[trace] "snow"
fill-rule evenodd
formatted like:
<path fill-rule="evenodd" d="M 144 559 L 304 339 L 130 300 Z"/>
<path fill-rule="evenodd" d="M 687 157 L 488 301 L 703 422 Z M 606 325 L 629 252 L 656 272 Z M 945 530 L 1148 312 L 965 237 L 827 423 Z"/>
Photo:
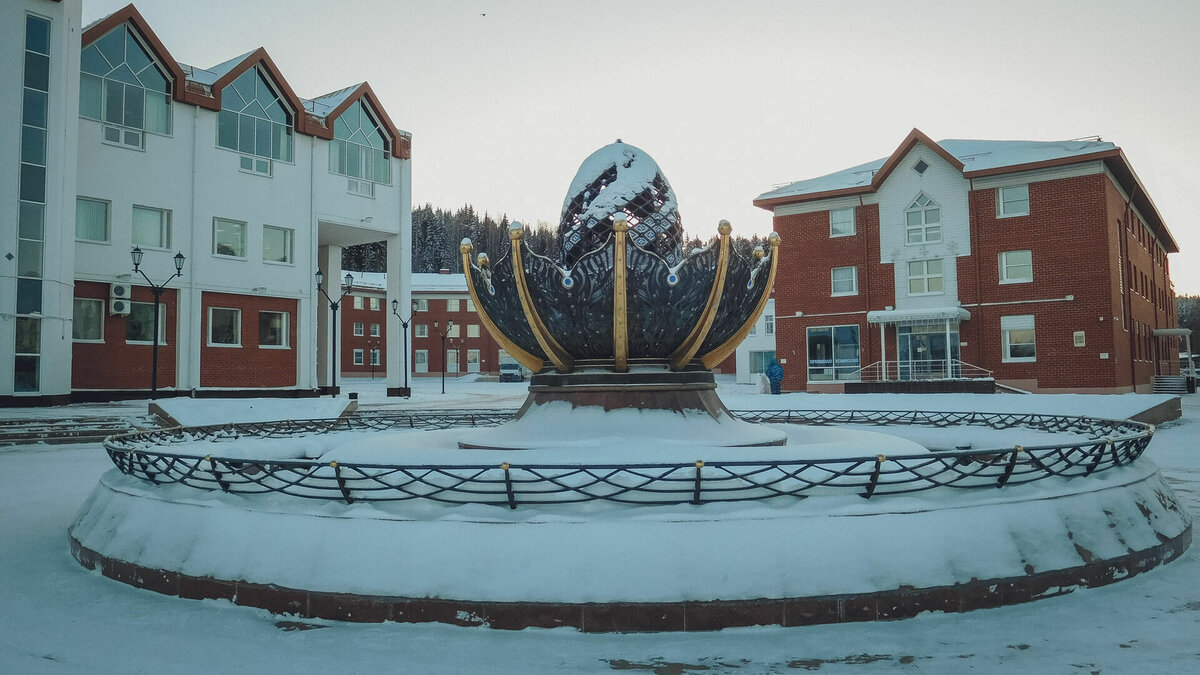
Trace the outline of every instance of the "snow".
<path fill-rule="evenodd" d="M 949 139 L 937 142 L 941 147 L 964 163 L 965 172 L 1021 165 L 1037 162 L 1092 154 L 1117 149 L 1113 143 L 1098 141 L 1013 141 Z M 880 170 L 889 158 L 885 157 L 820 177 L 790 183 L 759 195 L 757 200 L 813 194 L 848 188 L 869 186 L 876 171 Z"/>
<path fill-rule="evenodd" d="M 0 673 L 180 672 L 305 672 L 392 671 L 420 672 L 589 673 L 616 670 L 674 673 L 844 672 L 849 664 L 858 671 L 1111 673 L 1118 672 L 1186 672 L 1195 668 L 1200 621 L 1200 551 L 1195 546 L 1174 563 L 1117 584 L 1026 604 L 960 614 L 926 614 L 903 621 L 813 626 L 802 628 L 756 627 L 709 633 L 645 634 L 584 634 L 571 629 L 508 631 L 429 624 L 355 624 L 281 617 L 219 601 L 190 601 L 133 588 L 82 569 L 67 552 L 65 529 L 110 462 L 99 444 L 64 446 L 26 445 L 0 449 Z M 946 395 L 916 396 L 923 409 L 980 409 L 1122 417 L 1160 400 L 1151 396 Z M 1200 395 L 1183 397 L 1184 419 L 1161 426 L 1147 452 L 1194 516 L 1200 513 L 1200 454 L 1195 445 L 1200 426 Z M 448 379 L 446 396 L 439 395 L 438 378 L 420 378 L 412 402 L 385 398 L 383 381 L 345 384 L 361 393 L 362 407 L 515 407 L 524 396 L 524 386 Z M 804 407 L 896 409 L 911 405 L 913 396 L 754 395 L 752 386 L 737 386 L 720 377 L 722 395 L 732 409 Z M 145 415 L 145 401 L 33 410 L 2 409 L 4 418 Z M 480 552 L 477 560 L 486 568 L 488 555 Z"/>
<path fill-rule="evenodd" d="M 583 161 L 568 189 L 563 206 L 564 211 L 569 207 L 573 200 L 609 168 L 616 167 L 617 177 L 587 204 L 587 209 L 577 216 L 580 223 L 606 222 L 614 213 L 623 212 L 627 204 L 636 200 L 647 187 L 653 184 L 655 177 L 663 173 L 654 160 L 642 150 L 631 145 L 618 142 L 603 147 L 594 152 Z M 669 213 L 677 210 L 674 194 L 669 186 L 659 211 Z"/>
<path fill-rule="evenodd" d="M 458 292 L 466 294 L 467 290 L 465 276 L 460 273 L 441 274 L 435 273 L 413 273 L 411 277 L 412 291 L 416 293 L 425 292 Z"/>
<path fill-rule="evenodd" d="M 230 399 L 188 398 L 184 397 L 163 399 L 157 403 L 167 414 L 184 426 L 200 426 L 217 425 L 232 422 L 239 423 L 310 419 L 331 419 L 339 417 L 351 403 L 347 396 L 326 398 L 294 398 L 278 399 L 266 398 Z"/>

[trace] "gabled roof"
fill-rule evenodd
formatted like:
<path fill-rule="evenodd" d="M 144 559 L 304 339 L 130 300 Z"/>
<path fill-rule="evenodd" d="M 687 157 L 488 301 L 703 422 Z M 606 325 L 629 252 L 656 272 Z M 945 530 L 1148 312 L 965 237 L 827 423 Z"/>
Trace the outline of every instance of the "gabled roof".
<path fill-rule="evenodd" d="M 82 34 L 82 47 L 88 45 L 127 21 L 162 65 L 169 71 L 173 82 L 172 99 L 212 110 L 221 110 L 221 91 L 249 68 L 259 64 L 295 113 L 294 128 L 296 132 L 325 139 L 333 139 L 333 120 L 356 101 L 363 99 L 392 138 L 392 156 L 404 159 L 411 158 L 411 134 L 398 129 L 389 117 L 370 86 L 364 82 L 309 100 L 299 98 L 264 48 L 259 48 L 205 69 L 178 62 L 168 51 L 132 3 L 119 10 L 88 25 Z"/>
<path fill-rule="evenodd" d="M 155 59 L 167 70 L 172 83 L 172 99 L 182 100 L 186 80 L 186 76 L 178 63 L 163 44 L 133 4 L 130 4 L 88 25 L 83 31 L 81 37 L 81 49 L 88 46 L 108 33 L 121 24 L 128 23 L 144 44 L 152 53 Z"/>
<path fill-rule="evenodd" d="M 820 177 L 791 183 L 761 194 L 753 201 L 754 205 L 769 210 L 784 204 L 799 203 L 875 192 L 916 144 L 922 143 L 957 169 L 968 179 L 1092 161 L 1102 160 L 1130 196 L 1134 204 L 1159 234 L 1168 252 L 1178 252 L 1178 246 L 1163 222 L 1158 211 L 1121 150 L 1112 143 L 1098 140 L 1044 141 L 1010 141 L 955 139 L 934 141 L 919 130 L 914 128 L 891 155 Z"/>

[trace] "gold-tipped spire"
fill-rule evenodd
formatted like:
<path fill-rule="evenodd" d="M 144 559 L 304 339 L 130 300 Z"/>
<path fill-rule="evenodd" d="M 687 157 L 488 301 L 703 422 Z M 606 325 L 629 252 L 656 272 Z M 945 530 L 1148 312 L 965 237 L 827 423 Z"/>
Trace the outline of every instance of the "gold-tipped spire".
<path fill-rule="evenodd" d="M 514 222 L 509 230 L 511 249 L 513 273 L 522 307 L 533 334 L 544 352 L 559 372 L 571 372 L 574 362 L 573 357 L 562 348 L 549 331 L 541 319 L 534 306 L 525 276 L 521 246 L 524 231 L 520 223 Z"/>
<path fill-rule="evenodd" d="M 696 324 L 687 337 L 669 358 L 670 369 L 678 371 L 686 367 L 709 334 L 723 294 L 729 261 L 731 225 L 727 220 L 721 220 L 718 227 L 720 238 L 720 246 L 717 266 L 708 298 L 705 306 Z"/>
<path fill-rule="evenodd" d="M 469 239 L 464 239 L 460 245 L 464 274 L 469 295 L 482 324 L 502 348 L 522 365 L 534 373 L 540 372 L 544 366 L 543 359 L 526 351 L 517 345 L 499 330 L 486 311 L 485 306 L 480 300 L 474 284 L 471 272 L 471 255 L 473 246 Z M 488 265 L 487 253 L 481 252 L 478 257 L 478 263 L 481 268 Z"/>
<path fill-rule="evenodd" d="M 613 342 L 615 372 L 626 372 L 628 368 L 628 325 L 626 292 L 627 291 L 626 239 L 629 225 L 625 214 L 621 213 L 614 216 L 613 230 L 615 240 L 614 257 Z"/>
<path fill-rule="evenodd" d="M 769 264 L 770 268 L 763 292 L 757 304 L 746 323 L 730 338 L 716 348 L 701 356 L 701 361 L 705 368 L 711 369 L 728 357 L 745 338 L 753 327 L 764 309 L 770 297 L 779 262 L 778 254 L 781 238 L 777 232 L 773 232 L 768 235 L 768 242 L 771 248 Z"/>

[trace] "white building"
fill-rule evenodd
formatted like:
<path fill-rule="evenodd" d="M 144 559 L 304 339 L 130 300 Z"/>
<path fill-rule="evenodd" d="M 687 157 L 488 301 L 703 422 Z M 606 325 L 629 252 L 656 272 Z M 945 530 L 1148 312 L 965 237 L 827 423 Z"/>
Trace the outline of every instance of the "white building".
<path fill-rule="evenodd" d="M 3 235 L 16 258 L 2 261 L 0 331 L 0 358 L 0 398 L 19 403 L 142 395 L 151 385 L 154 303 L 150 285 L 131 265 L 130 252 L 135 246 L 145 254 L 139 268 L 157 285 L 169 280 L 160 300 L 157 386 L 160 390 L 274 393 L 278 395 L 310 393 L 331 383 L 329 302 L 316 290 L 314 271 L 326 272 L 325 290 L 338 289 L 342 246 L 386 240 L 391 274 L 386 296 L 407 305 L 411 217 L 409 135 L 397 129 L 366 82 L 309 100 L 298 96 L 263 48 L 204 69 L 177 62 L 133 5 L 81 29 L 79 1 L 19 0 L 0 9 L 6 44 L 26 43 L 26 50 L 8 49 L 0 65 L 4 83 L 24 82 L 24 110 L 6 107 L 23 97 L 4 96 L 0 114 L 0 146 L 23 160 L 19 175 L 11 165 L 0 170 L 1 197 L 22 219 L 18 231 L 5 219 Z M 388 372 L 399 381 L 399 349 L 388 349 Z M 172 280 L 177 252 L 185 258 L 181 276 Z M 47 139 L 43 153 L 27 149 L 41 135 Z M 29 113 L 47 98 L 44 115 Z M 44 119 L 49 132 L 29 126 Z"/>
<path fill-rule="evenodd" d="M 760 375 L 765 374 L 767 367 L 776 356 L 775 325 L 775 299 L 771 298 L 749 334 L 737 347 L 734 354 L 736 375 L 736 381 L 741 384 L 753 384 L 761 381 Z"/>

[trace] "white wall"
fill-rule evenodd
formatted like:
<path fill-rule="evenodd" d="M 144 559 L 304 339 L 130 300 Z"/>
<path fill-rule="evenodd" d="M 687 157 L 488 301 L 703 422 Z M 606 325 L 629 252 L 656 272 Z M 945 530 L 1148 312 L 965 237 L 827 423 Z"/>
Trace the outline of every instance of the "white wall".
<path fill-rule="evenodd" d="M 739 344 L 735 351 L 737 382 L 747 384 L 758 382 L 758 374 L 751 374 L 750 351 L 776 351 L 776 334 L 778 327 L 769 335 L 766 331 L 766 316 L 775 317 L 775 298 L 770 298 L 765 307 L 762 315 L 758 318 L 754 332 Z"/>

